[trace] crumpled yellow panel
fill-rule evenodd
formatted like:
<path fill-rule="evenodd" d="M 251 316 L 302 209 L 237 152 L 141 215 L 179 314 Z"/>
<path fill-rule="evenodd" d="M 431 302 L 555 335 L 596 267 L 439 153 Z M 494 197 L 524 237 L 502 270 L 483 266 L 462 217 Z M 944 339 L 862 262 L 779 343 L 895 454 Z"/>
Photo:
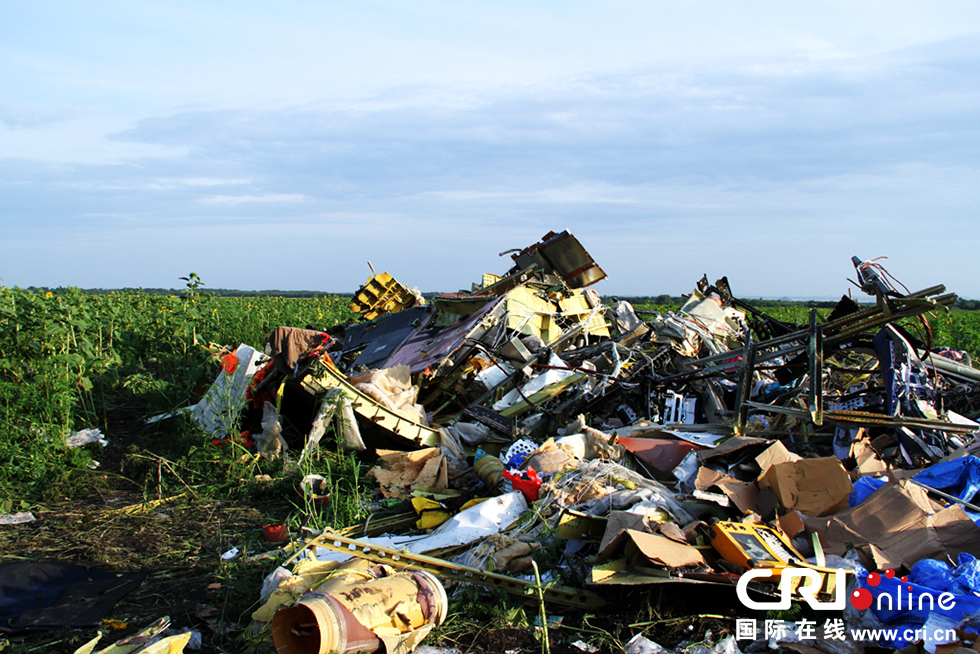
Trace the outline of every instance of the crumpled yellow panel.
<path fill-rule="evenodd" d="M 150 645 L 141 650 L 138 650 L 137 654 L 181 654 L 189 642 L 192 636 L 192 632 L 187 632 L 165 638 Z"/>
<path fill-rule="evenodd" d="M 189 632 L 173 635 L 151 643 L 147 645 L 147 641 L 170 625 L 169 617 L 165 617 L 158 620 L 148 627 L 133 635 L 122 639 L 116 643 L 98 651 L 97 654 L 181 654 L 185 649 L 193 634 Z M 76 650 L 73 654 L 92 654 L 96 645 L 100 642 L 102 636 L 100 632 L 97 636 Z"/>
<path fill-rule="evenodd" d="M 300 560 L 294 567 L 292 576 L 282 582 L 270 595 L 267 601 L 251 614 L 253 621 L 265 623 L 271 622 L 273 616 L 280 607 L 291 605 L 302 595 L 309 590 L 316 588 L 335 575 L 342 563 L 335 561 L 318 561 Z"/>
<path fill-rule="evenodd" d="M 452 512 L 447 509 L 440 503 L 432 499 L 421 497 L 416 497 L 411 500 L 414 509 L 419 516 L 419 520 L 415 523 L 418 529 L 432 529 L 446 522 L 451 517 Z"/>
<path fill-rule="evenodd" d="M 102 634 L 98 633 L 95 638 L 85 644 L 79 648 L 75 650 L 74 654 L 91 654 L 94 650 L 94 648 L 102 638 Z"/>

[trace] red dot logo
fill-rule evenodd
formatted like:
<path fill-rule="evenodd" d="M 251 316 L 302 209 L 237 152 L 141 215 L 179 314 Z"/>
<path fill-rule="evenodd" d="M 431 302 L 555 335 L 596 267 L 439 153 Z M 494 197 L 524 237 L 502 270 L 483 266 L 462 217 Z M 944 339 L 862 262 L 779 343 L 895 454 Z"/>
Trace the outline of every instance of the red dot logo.
<path fill-rule="evenodd" d="M 862 588 L 854 591 L 850 597 L 850 602 L 853 607 L 858 610 L 866 610 L 872 605 L 872 596 L 869 590 Z"/>
<path fill-rule="evenodd" d="M 894 570 L 892 569 L 886 569 L 884 572 L 885 577 L 889 579 L 890 579 L 894 578 L 895 574 Z"/>
<path fill-rule="evenodd" d="M 879 574 L 875 572 L 868 573 L 867 580 L 866 580 L 868 585 L 874 587 L 878 586 L 881 582 L 881 578 Z"/>

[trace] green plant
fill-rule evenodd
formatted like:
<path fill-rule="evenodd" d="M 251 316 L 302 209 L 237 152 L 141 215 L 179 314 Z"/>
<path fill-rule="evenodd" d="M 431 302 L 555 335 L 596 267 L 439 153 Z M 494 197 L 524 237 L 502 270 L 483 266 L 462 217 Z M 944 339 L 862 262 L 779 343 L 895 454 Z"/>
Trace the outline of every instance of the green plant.
<path fill-rule="evenodd" d="M 24 500 L 2 499 L 0 502 L 0 514 L 7 514 L 15 512 L 27 511 L 31 505 Z"/>
<path fill-rule="evenodd" d="M 550 641 L 547 615 L 544 598 L 544 594 L 545 585 L 543 585 L 537 562 L 532 559 L 532 563 L 536 584 L 535 591 L 537 595 L 539 606 L 539 614 L 541 629 L 541 634 L 542 650 L 543 654 L 550 654 Z"/>
<path fill-rule="evenodd" d="M 180 277 L 179 279 L 186 282 L 186 287 L 192 296 L 197 294 L 197 289 L 200 287 L 205 285 L 197 273 L 192 272 L 186 277 Z"/>
<path fill-rule="evenodd" d="M 591 614 L 585 614 L 582 617 L 580 626 L 568 624 L 563 625 L 563 628 L 570 630 L 583 635 L 589 643 L 601 649 L 607 649 L 613 651 L 626 651 L 626 645 L 617 635 L 604 628 L 593 623 L 598 621 L 595 615 Z"/>

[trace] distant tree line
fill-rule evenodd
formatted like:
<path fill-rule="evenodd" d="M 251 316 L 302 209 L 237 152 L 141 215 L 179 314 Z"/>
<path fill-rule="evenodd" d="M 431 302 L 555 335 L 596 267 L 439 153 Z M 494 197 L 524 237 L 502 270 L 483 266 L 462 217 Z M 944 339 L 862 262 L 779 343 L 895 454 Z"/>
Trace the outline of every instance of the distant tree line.
<path fill-rule="evenodd" d="M 770 307 L 801 306 L 809 308 L 832 309 L 838 304 L 838 300 L 802 300 L 780 299 L 758 299 L 736 298 L 756 308 L 762 309 Z M 625 300 L 635 305 L 644 304 L 649 304 L 665 306 L 669 305 L 682 306 L 687 300 L 688 296 L 674 296 L 664 294 L 656 296 L 607 296 L 602 298 L 604 302 L 610 303 L 616 300 Z M 980 310 L 980 300 L 974 300 L 960 298 L 950 307 L 954 309 L 970 311 Z M 855 300 L 860 304 L 874 305 L 873 299 L 869 297 Z"/>
<path fill-rule="evenodd" d="M 200 288 L 200 292 L 219 297 L 271 297 L 294 298 L 309 298 L 327 296 L 352 297 L 352 293 L 337 293 L 303 290 L 299 291 L 269 290 L 263 290 L 259 291 L 230 289 Z M 127 288 L 118 289 L 82 289 L 82 292 L 96 295 L 114 292 L 141 292 L 150 295 L 181 295 L 186 293 L 188 289 L 140 288 Z M 38 289 L 31 287 L 27 290 L 39 290 L 43 291 L 56 289 Z"/>
<path fill-rule="evenodd" d="M 219 297 L 260 297 L 309 298 L 327 295 L 345 298 L 353 297 L 353 293 L 336 293 L 319 291 L 247 290 L 206 288 L 201 291 Z M 838 301 L 822 300 L 758 299 L 737 298 L 754 307 L 760 308 L 788 306 L 804 306 L 809 308 L 832 309 Z M 687 296 L 676 296 L 663 294 L 655 296 L 603 296 L 603 301 L 609 303 L 618 300 L 625 300 L 633 304 L 675 305 L 680 306 L 687 300 Z M 141 292 L 152 295 L 178 295 L 187 293 L 187 289 L 141 288 L 103 289 L 81 289 L 82 292 L 90 294 L 107 294 L 111 292 Z M 969 311 L 980 310 L 980 300 L 959 298 L 950 308 Z M 30 286 L 27 291 L 42 292 L 59 290 L 55 288 Z M 427 292 L 422 295 L 429 300 L 436 296 L 439 292 Z M 872 299 L 868 298 L 861 304 L 872 304 Z"/>

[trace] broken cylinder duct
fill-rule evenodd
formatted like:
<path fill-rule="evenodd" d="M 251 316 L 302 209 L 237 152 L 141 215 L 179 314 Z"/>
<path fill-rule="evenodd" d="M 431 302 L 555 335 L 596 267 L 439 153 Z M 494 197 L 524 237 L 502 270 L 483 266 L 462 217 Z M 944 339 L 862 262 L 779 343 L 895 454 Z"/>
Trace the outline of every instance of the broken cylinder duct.
<path fill-rule="evenodd" d="M 276 612 L 272 622 L 273 641 L 279 654 L 317 654 L 378 651 L 383 641 L 390 652 L 391 639 L 398 640 L 421 628 L 430 629 L 441 624 L 447 616 L 448 600 L 444 587 L 434 575 L 422 570 L 396 572 L 388 566 L 375 566 L 361 575 L 342 575 L 326 582 L 317 591 L 303 594 L 297 602 Z"/>

